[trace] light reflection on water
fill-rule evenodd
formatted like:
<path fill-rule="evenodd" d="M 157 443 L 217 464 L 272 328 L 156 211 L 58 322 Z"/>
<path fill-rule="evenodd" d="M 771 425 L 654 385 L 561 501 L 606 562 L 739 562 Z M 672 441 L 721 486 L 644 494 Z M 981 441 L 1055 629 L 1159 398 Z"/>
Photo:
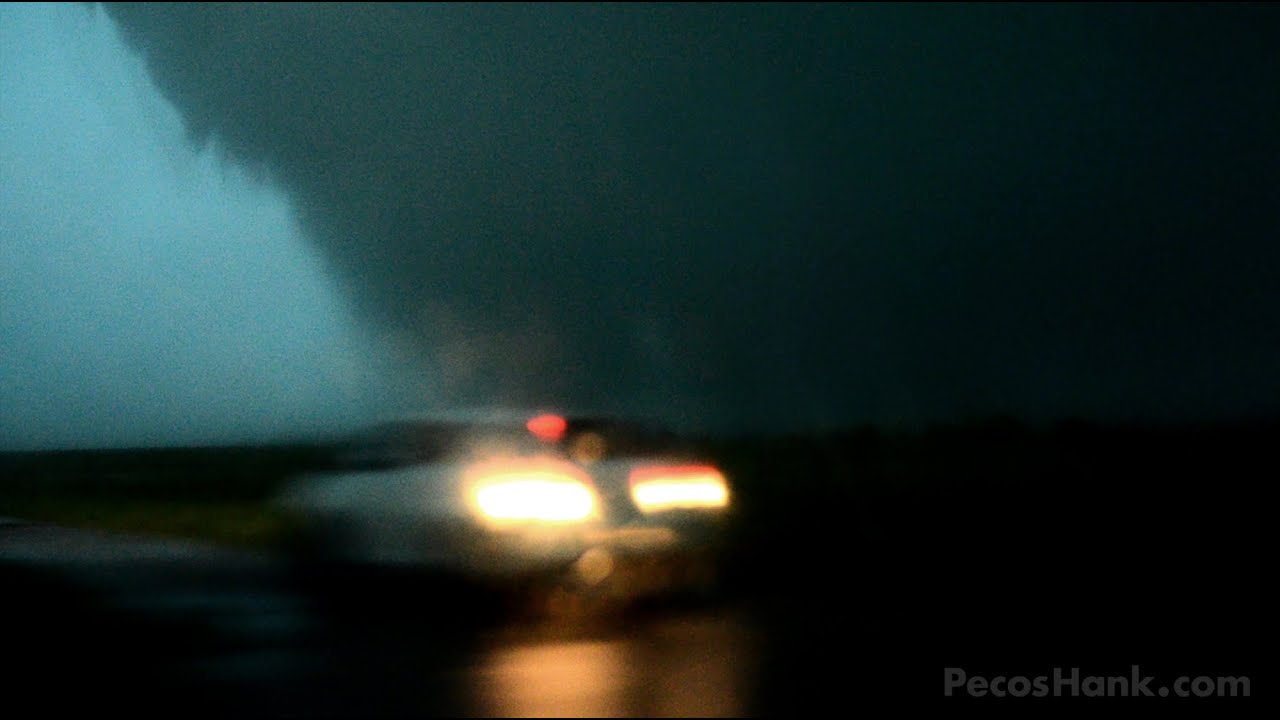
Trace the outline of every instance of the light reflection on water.
<path fill-rule="evenodd" d="M 477 715 L 517 717 L 578 716 L 741 716 L 747 712 L 746 696 L 750 674 L 748 640 L 741 624 L 727 618 L 694 616 L 647 622 L 616 637 L 528 640 L 498 639 L 481 653 L 466 682 L 474 694 Z"/>

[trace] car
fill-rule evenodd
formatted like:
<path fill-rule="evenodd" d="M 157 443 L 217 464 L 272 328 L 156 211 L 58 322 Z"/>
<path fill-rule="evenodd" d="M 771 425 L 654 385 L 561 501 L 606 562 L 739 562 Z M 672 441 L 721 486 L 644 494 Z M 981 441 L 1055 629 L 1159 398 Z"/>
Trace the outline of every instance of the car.
<path fill-rule="evenodd" d="M 296 479 L 277 500 L 296 528 L 296 556 L 325 566 L 444 574 L 548 602 L 575 602 L 588 598 L 622 604 L 663 594 L 713 591 L 732 507 L 732 492 L 726 475 L 676 434 L 650 423 L 539 412 L 412 416 L 381 423 L 343 443 L 336 468 Z"/>

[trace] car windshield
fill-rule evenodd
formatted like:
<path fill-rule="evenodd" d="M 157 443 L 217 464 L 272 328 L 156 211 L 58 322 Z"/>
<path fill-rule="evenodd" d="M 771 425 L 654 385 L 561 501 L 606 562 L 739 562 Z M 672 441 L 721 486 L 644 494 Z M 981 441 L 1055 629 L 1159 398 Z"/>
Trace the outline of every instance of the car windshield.
<path fill-rule="evenodd" d="M 730 715 L 859 711 L 866 697 L 905 708 L 1015 690 L 1065 692 L 1054 671 L 1178 690 L 1177 679 L 1217 696 L 1256 673 L 1247 654 L 1262 618 L 1267 486 L 1280 442 L 1280 3 L 139 3 L 0 3 L 0 637 L 25 670 L 0 677 L 0 701 L 20 708 L 26 689 L 57 715 L 150 708 L 177 715 Z"/>

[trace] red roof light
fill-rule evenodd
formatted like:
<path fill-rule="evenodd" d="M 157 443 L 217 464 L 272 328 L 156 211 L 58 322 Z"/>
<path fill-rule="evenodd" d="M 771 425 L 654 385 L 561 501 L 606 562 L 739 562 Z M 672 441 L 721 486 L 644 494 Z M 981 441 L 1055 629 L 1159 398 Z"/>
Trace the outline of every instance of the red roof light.
<path fill-rule="evenodd" d="M 530 419 L 525 423 L 528 430 L 539 439 L 545 442 L 556 442 L 563 438 L 567 430 L 567 421 L 563 417 L 552 414 L 543 414 Z"/>

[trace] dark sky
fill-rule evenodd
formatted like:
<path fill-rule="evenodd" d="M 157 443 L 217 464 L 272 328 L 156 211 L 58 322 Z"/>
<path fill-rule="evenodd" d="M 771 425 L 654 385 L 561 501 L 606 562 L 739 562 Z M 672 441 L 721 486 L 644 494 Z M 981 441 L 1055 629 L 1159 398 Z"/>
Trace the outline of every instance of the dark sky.
<path fill-rule="evenodd" d="M 309 368 L 318 353 L 339 353 L 348 401 L 265 370 L 260 376 L 319 423 L 353 407 L 541 404 L 646 413 L 717 427 L 807 427 L 844 422 L 908 423 L 997 414 L 1033 419 L 1217 418 L 1280 410 L 1280 9 L 1271 6 L 767 5 L 434 5 L 108 4 L 106 13 L 147 70 L 138 96 L 181 119 L 186 153 L 270 184 L 293 229 L 289 245 L 318 271 L 314 325 L 332 329 L 319 352 L 262 332 Z M 228 234 L 194 228 L 174 245 L 263 244 L 251 222 Z M 264 293 L 286 295 L 300 283 L 282 269 Z M 135 202 L 128 187 L 103 187 L 104 205 Z M 277 272 L 250 252 L 236 261 L 260 273 Z M 92 333 L 52 319 L 55 333 Z M 264 298 L 261 315 L 287 318 Z M 106 85 L 113 103 L 129 95 Z"/>

